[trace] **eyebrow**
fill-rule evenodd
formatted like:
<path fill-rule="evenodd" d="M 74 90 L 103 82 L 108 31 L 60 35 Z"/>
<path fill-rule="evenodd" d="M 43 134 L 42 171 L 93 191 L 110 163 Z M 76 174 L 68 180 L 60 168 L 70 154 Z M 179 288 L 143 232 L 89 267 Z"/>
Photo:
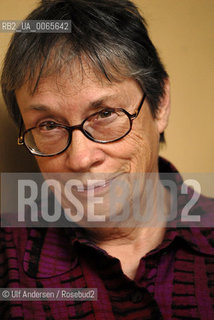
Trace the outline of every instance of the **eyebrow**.
<path fill-rule="evenodd" d="M 105 95 L 102 97 L 96 100 L 89 103 L 87 107 L 87 108 L 92 109 L 96 109 L 100 107 L 102 105 L 106 103 L 106 100 L 109 100 L 110 98 L 114 98 L 119 96 L 117 94 L 113 94 L 111 95 Z M 54 108 L 48 105 L 42 104 L 33 104 L 24 108 L 24 112 L 30 111 L 32 110 L 46 112 L 53 112 L 54 110 Z"/>

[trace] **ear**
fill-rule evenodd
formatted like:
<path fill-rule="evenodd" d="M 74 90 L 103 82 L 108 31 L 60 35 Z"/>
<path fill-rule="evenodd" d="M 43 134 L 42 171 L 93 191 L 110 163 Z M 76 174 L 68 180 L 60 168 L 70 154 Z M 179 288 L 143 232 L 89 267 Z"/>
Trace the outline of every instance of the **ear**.
<path fill-rule="evenodd" d="M 170 105 L 171 107 L 170 98 L 170 83 L 168 78 L 166 78 L 164 82 L 165 82 L 164 89 L 164 95 L 161 99 L 159 104 L 156 116 L 156 120 L 157 126 L 159 133 L 162 133 L 166 128 L 167 127 L 170 113 Z"/>

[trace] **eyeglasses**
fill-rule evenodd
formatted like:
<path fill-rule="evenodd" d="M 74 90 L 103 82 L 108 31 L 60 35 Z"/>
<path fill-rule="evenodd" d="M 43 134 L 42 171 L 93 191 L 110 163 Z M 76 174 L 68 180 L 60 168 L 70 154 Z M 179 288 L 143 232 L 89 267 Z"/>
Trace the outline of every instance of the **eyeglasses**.
<path fill-rule="evenodd" d="M 117 141 L 125 137 L 132 130 L 132 121 L 137 118 L 146 97 L 146 95 L 144 94 L 139 106 L 133 115 L 129 113 L 124 109 L 120 108 L 105 108 L 100 111 L 93 114 L 86 118 L 80 125 L 68 126 L 51 121 L 45 121 L 37 126 L 26 130 L 21 135 L 22 129 L 22 124 L 21 124 L 18 141 L 18 145 L 25 145 L 32 154 L 37 156 L 48 157 L 57 155 L 65 151 L 71 143 L 72 139 L 72 132 L 75 130 L 79 130 L 89 139 L 95 142 L 104 144 Z"/>

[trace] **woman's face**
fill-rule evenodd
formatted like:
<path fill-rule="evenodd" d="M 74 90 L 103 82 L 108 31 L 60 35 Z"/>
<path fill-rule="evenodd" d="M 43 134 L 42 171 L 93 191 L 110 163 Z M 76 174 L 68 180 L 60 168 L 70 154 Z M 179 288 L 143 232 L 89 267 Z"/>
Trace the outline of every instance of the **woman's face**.
<path fill-rule="evenodd" d="M 98 79 L 93 71 L 89 69 L 80 75 L 78 72 L 72 72 L 72 77 L 62 75 L 41 79 L 37 88 L 36 92 L 32 95 L 28 89 L 27 83 L 16 92 L 17 101 L 25 124 L 26 129 L 33 127 L 42 122 L 47 120 L 71 126 L 78 125 L 91 114 L 105 107 L 116 108 L 122 108 L 133 114 L 139 105 L 143 95 L 142 89 L 136 81 L 130 78 L 125 79 L 119 82 L 109 82 L 103 79 Z M 64 153 L 51 157 L 36 157 L 39 167 L 42 172 L 102 173 L 109 173 L 113 174 L 119 172 L 125 173 L 142 172 L 157 172 L 157 163 L 159 144 L 159 133 L 164 130 L 161 125 L 161 118 L 154 119 L 151 114 L 147 100 L 145 100 L 139 115 L 133 122 L 132 130 L 127 136 L 118 141 L 106 144 L 95 143 L 84 136 L 82 132 L 78 130 L 74 130 L 72 134 L 72 141 L 69 147 Z"/>
<path fill-rule="evenodd" d="M 105 197 L 101 202 L 105 205 L 101 208 L 97 207 L 98 214 L 105 212 L 104 216 L 109 215 L 109 209 L 116 195 L 117 191 L 112 194 L 109 190 L 112 182 L 118 183 L 118 176 L 124 176 L 129 178 L 135 173 L 158 172 L 158 165 L 159 135 L 165 128 L 167 123 L 166 118 L 167 103 L 163 103 L 159 108 L 159 112 L 155 120 L 152 115 L 146 98 L 137 119 L 134 119 L 131 132 L 121 140 L 106 144 L 101 144 L 90 140 L 79 130 L 73 130 L 71 144 L 63 153 L 50 157 L 36 157 L 40 169 L 43 174 L 51 173 L 52 177 L 56 174 L 60 174 L 57 179 L 64 188 L 70 177 L 78 177 L 84 186 L 80 193 L 76 191 L 84 209 L 88 208 L 87 197 L 91 187 L 87 182 L 91 178 L 104 181 L 94 188 L 94 195 L 101 195 Z M 81 124 L 83 120 L 92 114 L 104 108 L 122 108 L 133 114 L 139 106 L 143 96 L 142 89 L 136 81 L 130 78 L 124 79 L 119 82 L 110 82 L 105 79 L 98 79 L 92 69 L 87 69 L 84 73 L 72 72 L 72 77 L 64 75 L 45 78 L 41 79 L 35 93 L 31 94 L 27 85 L 22 86 L 16 93 L 17 100 L 24 122 L 26 130 L 46 121 L 52 121 L 69 126 L 73 126 Z M 65 208 L 71 208 L 71 194 L 67 195 L 63 192 L 61 205 Z M 124 203 L 127 203 L 127 198 Z"/>

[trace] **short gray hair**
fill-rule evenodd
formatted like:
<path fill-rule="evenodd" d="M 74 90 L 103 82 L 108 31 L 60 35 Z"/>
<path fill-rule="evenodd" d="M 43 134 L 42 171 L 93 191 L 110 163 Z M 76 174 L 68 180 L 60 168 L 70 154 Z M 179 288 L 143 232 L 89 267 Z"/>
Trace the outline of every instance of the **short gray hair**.
<path fill-rule="evenodd" d="M 110 81 L 117 81 L 117 76 L 132 77 L 138 81 L 146 95 L 154 118 L 161 98 L 164 94 L 164 81 L 168 76 L 155 48 L 150 39 L 147 30 L 145 21 L 133 3 L 127 0 L 45 0 L 26 18 L 30 20 L 72 20 L 72 33 L 53 33 L 49 34 L 41 33 L 14 33 L 5 58 L 1 80 L 2 91 L 9 113 L 17 124 L 20 120 L 20 114 L 15 95 L 15 90 L 21 87 L 25 81 L 33 81 L 37 75 L 36 86 L 41 77 L 54 73 L 60 72 L 65 65 L 70 64 L 77 58 L 82 66 L 82 58 L 86 57 L 95 70 L 101 72 Z M 161 135 L 160 141 L 164 141 L 165 136 Z"/>

